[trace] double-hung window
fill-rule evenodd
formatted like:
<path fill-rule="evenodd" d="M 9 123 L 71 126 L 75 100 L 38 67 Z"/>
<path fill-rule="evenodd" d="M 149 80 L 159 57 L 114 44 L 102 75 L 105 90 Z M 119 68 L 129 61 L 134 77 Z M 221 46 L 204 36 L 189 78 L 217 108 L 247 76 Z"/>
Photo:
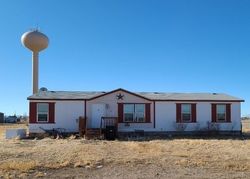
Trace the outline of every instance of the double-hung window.
<path fill-rule="evenodd" d="M 181 104 L 181 118 L 183 122 L 190 122 L 191 120 L 191 104 Z"/>
<path fill-rule="evenodd" d="M 124 118 L 123 116 L 124 122 L 145 122 L 145 104 L 124 104 Z"/>
<path fill-rule="evenodd" d="M 176 122 L 179 123 L 196 123 L 196 104 L 194 103 L 177 103 L 176 106 Z"/>
<path fill-rule="evenodd" d="M 134 120 L 134 104 L 125 104 L 124 107 L 124 122 L 133 122 Z"/>
<path fill-rule="evenodd" d="M 37 122 L 48 122 L 49 120 L 49 104 L 47 103 L 37 103 Z"/>
<path fill-rule="evenodd" d="M 135 104 L 135 116 L 136 122 L 145 122 L 145 104 Z"/>
<path fill-rule="evenodd" d="M 217 112 L 216 117 L 217 121 L 226 121 L 226 105 L 224 104 L 217 104 L 216 106 L 216 110 Z"/>

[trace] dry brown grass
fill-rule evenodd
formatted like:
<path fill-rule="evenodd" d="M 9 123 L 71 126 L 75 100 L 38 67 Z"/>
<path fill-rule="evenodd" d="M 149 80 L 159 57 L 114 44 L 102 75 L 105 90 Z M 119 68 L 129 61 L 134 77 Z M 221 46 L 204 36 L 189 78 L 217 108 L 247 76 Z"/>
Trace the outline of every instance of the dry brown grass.
<path fill-rule="evenodd" d="M 0 165 L 0 169 L 3 170 L 8 170 L 6 171 L 13 170 L 19 170 L 23 172 L 26 172 L 30 170 L 35 168 L 37 166 L 35 162 L 34 161 L 24 160 L 19 161 L 13 160 L 8 160 L 10 161 L 6 161 Z"/>
<path fill-rule="evenodd" d="M 54 139 L 46 138 L 41 140 L 0 140 L 0 173 L 15 171 L 28 172 L 29 170 L 50 169 L 59 169 L 65 167 L 85 167 L 96 168 L 96 166 L 141 166 L 153 165 L 165 168 L 191 168 L 213 170 L 220 171 L 225 173 L 234 171 L 237 172 L 250 172 L 250 139 L 243 140 L 239 139 L 180 139 L 156 140 L 139 142 L 133 141 L 101 141 L 67 138 L 69 139 Z"/>
<path fill-rule="evenodd" d="M 115 165 L 120 164 L 124 165 L 129 164 L 147 164 L 154 163 L 158 165 L 167 166 L 210 168 L 214 168 L 222 170 L 250 171 L 250 140 L 234 140 L 230 139 L 224 140 L 188 139 L 158 140 L 141 142 L 125 141 L 127 142 L 115 141 L 108 142 L 104 141 L 69 140 L 65 139 L 57 140 L 47 138 L 42 140 L 24 141 L 17 141 L 13 140 L 5 141 L 1 141 L 0 146 L 0 169 L 4 171 L 14 170 L 27 171 L 31 169 L 42 167 L 52 169 L 57 169 L 62 167 L 78 165 L 79 166 L 88 166 L 93 167 L 99 165 Z"/>
<path fill-rule="evenodd" d="M 250 133 L 250 120 L 242 120 L 242 131 L 246 133 Z"/>

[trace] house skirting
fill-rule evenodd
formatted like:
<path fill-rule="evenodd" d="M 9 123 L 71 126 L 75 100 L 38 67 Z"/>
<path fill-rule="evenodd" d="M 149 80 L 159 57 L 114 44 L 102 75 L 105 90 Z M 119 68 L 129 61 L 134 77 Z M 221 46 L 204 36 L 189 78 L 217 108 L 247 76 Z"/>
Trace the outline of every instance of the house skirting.
<path fill-rule="evenodd" d="M 220 136 L 240 136 L 242 135 L 242 131 L 159 131 L 146 131 L 140 130 L 138 131 L 122 132 L 118 132 L 118 137 L 121 138 L 145 137 L 162 138 L 167 138 L 177 136 L 185 136 L 202 137 L 214 137 L 219 135 Z"/>

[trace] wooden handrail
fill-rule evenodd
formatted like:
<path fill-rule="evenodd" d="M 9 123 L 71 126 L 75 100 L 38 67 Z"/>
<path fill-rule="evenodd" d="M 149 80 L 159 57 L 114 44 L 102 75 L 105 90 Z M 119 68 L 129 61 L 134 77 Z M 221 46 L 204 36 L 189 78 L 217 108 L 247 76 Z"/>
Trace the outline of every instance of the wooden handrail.
<path fill-rule="evenodd" d="M 105 116 L 101 117 L 100 130 L 100 134 L 102 134 L 102 129 L 105 128 L 106 128 L 107 124 L 111 125 L 111 124 L 115 126 L 116 128 L 116 134 L 118 131 L 118 117 L 105 117 L 107 116 L 103 117 Z"/>

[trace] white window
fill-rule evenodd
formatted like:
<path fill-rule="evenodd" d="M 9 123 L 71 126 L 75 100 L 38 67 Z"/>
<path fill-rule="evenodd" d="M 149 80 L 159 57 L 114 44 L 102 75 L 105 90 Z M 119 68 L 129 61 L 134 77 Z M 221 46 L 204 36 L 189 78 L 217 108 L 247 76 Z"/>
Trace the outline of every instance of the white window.
<path fill-rule="evenodd" d="M 183 122 L 190 122 L 191 120 L 191 104 L 182 104 L 181 107 L 181 117 Z"/>
<path fill-rule="evenodd" d="M 124 122 L 145 122 L 145 104 L 124 104 Z"/>
<path fill-rule="evenodd" d="M 138 122 L 145 122 L 145 104 L 135 104 L 135 121 Z"/>
<path fill-rule="evenodd" d="M 37 106 L 37 122 L 47 122 L 49 121 L 48 117 L 49 119 L 49 104 L 47 103 L 38 103 Z"/>
<path fill-rule="evenodd" d="M 226 121 L 226 105 L 222 104 L 217 104 L 216 107 L 217 114 L 216 115 L 217 121 Z"/>
<path fill-rule="evenodd" d="M 134 120 L 134 104 L 124 104 L 124 122 L 133 122 Z"/>

